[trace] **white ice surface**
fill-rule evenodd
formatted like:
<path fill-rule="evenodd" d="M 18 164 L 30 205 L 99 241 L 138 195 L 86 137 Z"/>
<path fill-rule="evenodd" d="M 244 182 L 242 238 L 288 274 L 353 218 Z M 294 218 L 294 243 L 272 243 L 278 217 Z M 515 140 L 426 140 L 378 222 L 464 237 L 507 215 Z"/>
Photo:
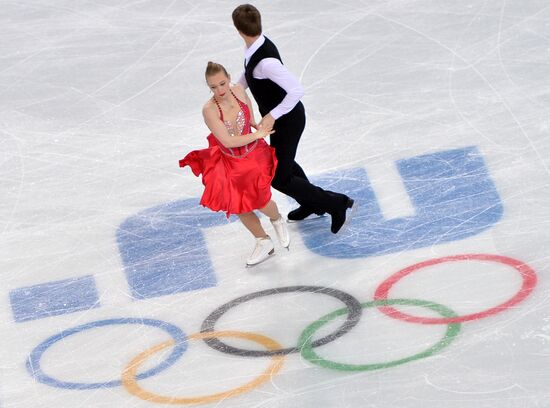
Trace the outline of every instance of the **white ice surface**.
<path fill-rule="evenodd" d="M 548 268 L 550 240 L 550 6 L 546 0 L 498 1 L 373 0 L 259 1 L 254 3 L 262 12 L 265 33 L 278 45 L 286 65 L 303 82 L 308 122 L 297 157 L 309 176 L 363 166 L 368 172 L 386 218 L 415 215 L 393 166 L 396 160 L 475 145 L 481 153 L 504 207 L 502 219 L 486 231 L 465 239 L 402 252 L 346 260 L 323 257 L 307 249 L 296 224 L 290 225 L 293 245 L 254 270 L 242 267 L 254 242 L 238 222 L 210 229 L 204 234 L 218 283 L 215 288 L 132 301 L 116 239 L 116 230 L 125 219 L 151 207 L 200 196 L 203 185 L 187 170 L 178 169 L 177 162 L 187 151 L 206 145 L 201 106 L 210 95 L 202 77 L 207 60 L 222 62 L 235 78 L 241 73 L 243 45 L 229 18 L 238 1 L 106 0 L 80 1 L 0 1 L 0 267 L 2 295 L 0 299 L 0 408 L 152 407 L 160 405 L 139 399 L 120 387 L 85 390 L 60 389 L 35 381 L 24 366 L 31 351 L 46 338 L 84 323 L 117 317 L 140 317 L 168 321 L 190 334 L 198 332 L 204 318 L 217 307 L 241 295 L 268 288 L 298 285 L 326 286 L 346 291 L 364 302 L 371 301 L 378 283 L 404 267 L 432 258 L 467 253 L 491 253 L 520 260 L 535 269 L 539 283 L 525 301 L 499 314 L 463 324 L 457 339 L 435 356 L 386 369 L 349 373 L 317 367 L 296 354 L 288 355 L 280 372 L 251 392 L 209 404 L 218 407 L 541 408 L 550 407 L 550 324 Z M 110 326 L 87 331 L 58 342 L 43 355 L 42 369 L 59 380 L 89 382 L 115 380 L 135 355 L 168 337 L 154 328 Z M 481 261 L 429 268 L 402 281 L 391 295 L 436 301 L 462 314 L 478 312 L 501 302 L 518 290 L 519 278 L 512 268 Z M 270 360 L 228 356 L 192 340 L 187 351 L 173 367 L 139 383 L 152 392 L 180 397 L 214 394 L 241 385 L 265 369 Z M 406 357 L 430 346 L 442 336 L 446 326 L 411 324 L 388 319 L 368 308 L 355 330 L 316 351 L 325 357 L 352 364 L 368 364 Z M 290 348 L 307 325 L 342 305 L 319 294 L 286 294 L 257 300 L 228 312 L 216 328 L 259 332 Z M 15 323 L 9 294 L 18 288 L 89 275 L 95 278 L 101 306 L 89 310 Z M 276 191 L 273 195 L 285 213 L 295 205 Z M 247 342 L 240 347 L 257 347 Z"/>

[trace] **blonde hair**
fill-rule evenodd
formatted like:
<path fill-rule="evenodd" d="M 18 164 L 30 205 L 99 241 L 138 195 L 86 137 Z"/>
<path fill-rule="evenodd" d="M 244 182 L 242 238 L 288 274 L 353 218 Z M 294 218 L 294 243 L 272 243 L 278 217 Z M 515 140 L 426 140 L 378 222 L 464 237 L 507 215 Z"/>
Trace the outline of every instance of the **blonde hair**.
<path fill-rule="evenodd" d="M 207 66 L 205 72 L 205 78 L 207 78 L 216 74 L 220 72 L 223 72 L 228 78 L 229 76 L 224 66 L 218 63 L 212 62 L 213 61 L 208 61 Z"/>

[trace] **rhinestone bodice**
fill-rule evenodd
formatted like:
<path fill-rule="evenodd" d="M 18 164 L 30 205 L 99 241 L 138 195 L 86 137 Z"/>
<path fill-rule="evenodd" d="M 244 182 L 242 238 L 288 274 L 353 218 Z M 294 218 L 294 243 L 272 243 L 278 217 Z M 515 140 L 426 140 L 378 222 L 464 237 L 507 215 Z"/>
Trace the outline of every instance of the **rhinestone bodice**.
<path fill-rule="evenodd" d="M 246 121 L 246 119 L 243 111 L 241 107 L 238 113 L 235 122 L 228 121 L 224 121 L 224 123 L 230 135 L 231 136 L 242 135 L 245 127 Z"/>

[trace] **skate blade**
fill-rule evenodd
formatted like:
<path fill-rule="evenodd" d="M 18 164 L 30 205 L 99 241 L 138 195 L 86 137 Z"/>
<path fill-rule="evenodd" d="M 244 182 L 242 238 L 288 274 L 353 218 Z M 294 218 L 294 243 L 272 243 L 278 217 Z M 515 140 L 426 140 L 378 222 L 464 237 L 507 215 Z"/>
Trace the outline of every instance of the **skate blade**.
<path fill-rule="evenodd" d="M 337 235 L 344 233 L 347 229 L 352 220 L 356 213 L 359 205 L 357 200 L 354 200 L 349 216 L 347 215 L 346 214 L 346 219 L 344 223 L 338 232 Z"/>
<path fill-rule="evenodd" d="M 326 212 L 325 214 L 317 215 L 318 214 L 308 216 L 302 220 L 291 220 L 287 219 L 286 222 L 291 224 L 298 223 L 306 221 L 311 221 L 320 218 L 326 217 L 327 216 Z"/>
<path fill-rule="evenodd" d="M 255 266 L 259 265 L 263 263 L 270 258 L 275 255 L 275 251 L 273 248 L 268 254 L 268 256 L 262 260 L 256 263 L 252 264 L 250 264 L 246 263 L 245 268 L 251 268 Z"/>

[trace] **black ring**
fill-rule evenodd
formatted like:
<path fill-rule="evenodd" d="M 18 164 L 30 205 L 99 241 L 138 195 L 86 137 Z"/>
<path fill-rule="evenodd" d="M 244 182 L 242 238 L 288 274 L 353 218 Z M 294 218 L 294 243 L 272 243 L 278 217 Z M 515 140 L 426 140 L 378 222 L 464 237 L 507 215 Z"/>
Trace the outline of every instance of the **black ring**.
<path fill-rule="evenodd" d="M 336 298 L 345 304 L 348 310 L 347 319 L 338 330 L 322 338 L 312 342 L 312 347 L 317 347 L 331 342 L 350 331 L 358 322 L 362 313 L 362 307 L 360 302 L 353 296 L 345 292 L 333 288 L 314 286 L 289 286 L 291 287 L 274 288 L 248 294 L 235 299 L 215 309 L 202 323 L 201 328 L 201 333 L 215 331 L 215 324 L 226 312 L 232 308 L 255 298 L 277 294 L 292 292 L 308 292 L 324 294 Z M 215 338 L 203 339 L 207 345 L 223 353 L 247 357 L 261 357 L 279 355 L 286 355 L 292 353 L 299 352 L 299 346 L 276 350 L 263 351 L 242 349 L 230 346 Z"/>

